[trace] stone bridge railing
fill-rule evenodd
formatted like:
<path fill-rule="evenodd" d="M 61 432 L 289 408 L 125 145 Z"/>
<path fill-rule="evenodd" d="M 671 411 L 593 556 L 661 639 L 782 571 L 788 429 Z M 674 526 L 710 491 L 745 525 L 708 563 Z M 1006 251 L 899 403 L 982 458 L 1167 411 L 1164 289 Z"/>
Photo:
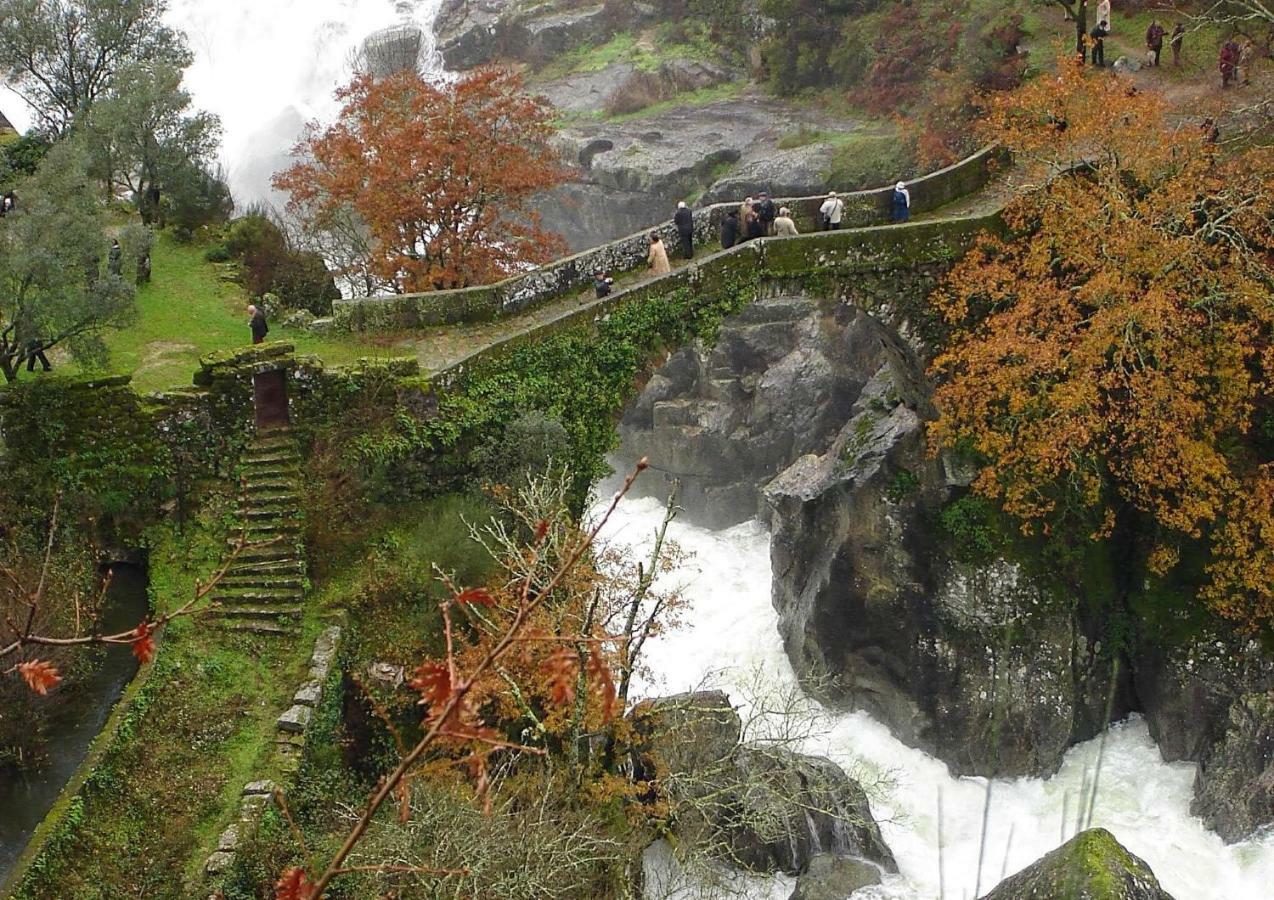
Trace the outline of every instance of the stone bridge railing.
<path fill-rule="evenodd" d="M 584 303 L 549 322 L 534 325 L 484 347 L 430 377 L 434 389 L 446 389 L 487 360 L 558 331 L 599 320 L 618 307 L 681 289 L 708 296 L 719 286 L 741 277 L 815 289 L 823 299 L 852 303 L 883 320 L 920 351 L 935 338 L 928 331 L 932 317 L 924 302 L 937 278 L 971 247 L 979 235 L 1003 228 L 999 210 L 985 214 L 896 225 L 846 229 L 796 237 L 752 241 L 702 257 L 664 277 L 636 285 L 605 298 Z"/>
<path fill-rule="evenodd" d="M 454 290 L 342 300 L 333 303 L 336 328 L 361 332 L 391 332 L 462 323 L 489 321 L 521 312 L 586 289 L 600 271 L 617 275 L 642 269 L 646 265 L 650 231 L 660 230 L 671 251 L 677 239 L 670 220 L 650 229 L 585 251 L 495 284 Z M 1004 151 L 991 145 L 946 168 L 907 183 L 914 213 L 926 213 L 977 191 L 991 179 Z M 846 205 L 843 227 L 851 228 L 886 223 L 892 187 L 843 194 Z M 694 210 L 696 243 L 702 246 L 716 245 L 719 225 L 727 210 L 739 204 L 723 203 Z M 790 207 L 803 233 L 813 231 L 824 195 L 813 197 L 781 198 L 776 203 Z"/>

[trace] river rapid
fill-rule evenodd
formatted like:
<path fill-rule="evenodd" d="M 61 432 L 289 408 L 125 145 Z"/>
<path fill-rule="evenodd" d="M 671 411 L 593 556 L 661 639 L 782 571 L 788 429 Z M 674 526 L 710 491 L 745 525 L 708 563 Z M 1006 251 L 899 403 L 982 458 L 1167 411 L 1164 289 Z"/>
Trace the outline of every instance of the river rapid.
<path fill-rule="evenodd" d="M 986 844 L 981 841 L 982 813 L 987 797 L 987 779 L 951 776 L 945 764 L 894 739 L 887 728 L 863 713 L 842 713 L 806 700 L 813 715 L 813 732 L 802 740 L 802 751 L 831 758 L 864 783 L 886 840 L 897 857 L 901 873 L 854 895 L 855 900 L 929 900 L 939 897 L 972 899 L 1048 852 L 1076 831 L 1081 789 L 1091 782 L 1099 749 L 1097 740 L 1073 747 L 1054 777 L 992 780 Z M 655 696 L 708 687 L 726 689 L 747 722 L 750 707 L 801 692 L 783 648 L 771 596 L 770 535 L 755 521 L 717 532 L 674 521 L 669 536 L 694 557 L 672 577 L 688 601 L 679 627 L 660 636 L 647 647 L 649 673 L 637 687 L 640 696 Z M 1185 763 L 1164 764 L 1141 719 L 1134 717 L 1109 729 L 1090 825 L 1108 828 L 1127 848 L 1150 864 L 1163 886 L 1179 900 L 1269 900 L 1274 882 L 1274 836 L 1227 846 L 1189 812 L 1195 768 Z M 611 543 L 647 552 L 664 511 L 656 500 L 624 500 L 604 532 Z M 748 898 L 788 898 L 790 879 L 748 879 L 742 888 Z M 669 880 L 667 856 L 650 855 L 647 867 L 656 880 Z M 939 882 L 939 795 L 942 803 L 942 886 Z M 675 895 L 691 899 L 704 891 L 686 887 Z M 979 847 L 984 847 L 978 894 Z"/>

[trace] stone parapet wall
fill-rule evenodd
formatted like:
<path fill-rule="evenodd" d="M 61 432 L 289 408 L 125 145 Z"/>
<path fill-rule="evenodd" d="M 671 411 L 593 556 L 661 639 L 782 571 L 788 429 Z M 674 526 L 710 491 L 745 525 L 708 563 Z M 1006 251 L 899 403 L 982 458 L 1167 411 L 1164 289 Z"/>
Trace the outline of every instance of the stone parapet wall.
<path fill-rule="evenodd" d="M 622 274 L 646 267 L 650 233 L 657 230 L 673 254 L 678 236 L 670 220 L 649 229 L 554 262 L 492 285 L 454 290 L 339 300 L 334 303 L 334 327 L 341 330 L 376 333 L 412 330 L 468 322 L 480 322 L 513 315 L 586 289 L 598 273 Z M 992 145 L 949 167 L 907 183 L 915 214 L 931 211 L 978 190 L 989 181 L 1003 156 L 1001 148 Z M 892 187 L 842 194 L 846 207 L 843 227 L 853 228 L 886 223 Z M 738 203 L 721 203 L 694 210 L 696 244 L 706 246 L 717 243 L 720 224 L 729 209 L 738 207 Z M 814 231 L 824 195 L 812 197 L 776 198 L 777 205 L 790 207 L 801 231 Z"/>

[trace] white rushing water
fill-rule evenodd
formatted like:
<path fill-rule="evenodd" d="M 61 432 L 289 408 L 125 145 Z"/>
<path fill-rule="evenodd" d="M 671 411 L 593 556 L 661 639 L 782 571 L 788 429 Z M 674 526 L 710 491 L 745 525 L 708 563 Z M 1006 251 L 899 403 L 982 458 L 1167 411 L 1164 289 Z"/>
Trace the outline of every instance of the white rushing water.
<path fill-rule="evenodd" d="M 772 606 L 769 533 L 755 522 L 718 532 L 674 522 L 669 535 L 694 557 L 675 576 L 690 604 L 682 614 L 682 626 L 661 636 L 648 647 L 649 678 L 637 686 L 641 695 L 653 696 L 712 686 L 727 689 L 737 706 L 756 696 L 757 672 L 772 692 L 795 691 L 796 679 L 777 632 L 777 615 Z M 863 714 L 826 712 L 826 726 L 802 745 L 805 752 L 827 756 L 870 784 L 874 776 L 887 776 L 872 794 L 873 811 L 901 869 L 881 886 L 855 893 L 855 900 L 930 900 L 939 896 L 937 795 L 943 795 L 945 898 L 974 898 L 986 779 L 952 777 L 943 763 L 894 739 L 887 728 Z M 1164 764 L 1142 720 L 1135 718 L 1112 728 L 1107 737 L 1092 825 L 1104 827 L 1151 866 L 1165 888 L 1179 900 L 1266 900 L 1274 895 L 1274 837 L 1227 846 L 1189 813 L 1194 772 L 1190 764 Z M 1070 750 L 1059 773 L 1048 779 L 994 780 L 980 893 L 1058 846 L 1063 832 L 1074 835 L 1077 800 L 1097 757 L 1096 740 Z M 664 511 L 656 500 L 626 500 L 604 532 L 611 543 L 647 549 Z M 753 881 L 746 895 L 753 898 L 788 897 L 790 882 L 782 878 L 776 884 Z"/>
<path fill-rule="evenodd" d="M 351 77 L 353 56 L 367 36 L 380 29 L 403 23 L 419 25 L 432 43 L 432 25 L 443 0 L 170 0 L 167 22 L 185 32 L 195 58 L 184 83 L 194 97 L 194 106 L 217 114 L 223 123 L 222 161 L 238 204 L 271 199 L 270 179 L 275 172 L 287 166 L 291 148 L 309 120 L 329 121 L 339 109 L 332 92 Z M 0 107 L 21 131 L 31 124 L 30 112 L 10 93 L 0 90 Z"/>

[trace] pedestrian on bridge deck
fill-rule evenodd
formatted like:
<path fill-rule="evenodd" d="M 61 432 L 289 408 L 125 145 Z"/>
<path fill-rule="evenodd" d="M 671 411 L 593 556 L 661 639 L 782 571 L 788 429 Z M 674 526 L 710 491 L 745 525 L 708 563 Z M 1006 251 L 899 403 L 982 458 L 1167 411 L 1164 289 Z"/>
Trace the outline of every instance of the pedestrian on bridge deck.
<path fill-rule="evenodd" d="M 910 216 L 911 196 L 904 182 L 898 181 L 891 196 L 891 220 L 896 223 L 907 222 Z"/>
<path fill-rule="evenodd" d="M 671 273 L 671 267 L 664 243 L 657 232 L 652 232 L 650 238 L 650 248 L 648 256 L 648 261 L 652 274 L 657 277 Z"/>
<path fill-rule="evenodd" d="M 787 207 L 779 208 L 779 213 L 775 221 L 775 232 L 776 236 L 798 236 L 799 232 L 791 215 L 790 211 Z"/>
<path fill-rule="evenodd" d="M 819 209 L 823 230 L 836 230 L 840 228 L 844 210 L 844 201 L 838 197 L 837 192 L 833 191 L 828 194 L 827 198 Z"/>
<path fill-rule="evenodd" d="M 729 209 L 726 214 L 721 225 L 721 241 L 723 249 L 729 249 L 741 241 L 739 214 L 737 209 Z"/>
<path fill-rule="evenodd" d="M 684 258 L 688 260 L 693 258 L 694 254 L 693 237 L 694 231 L 693 214 L 687 207 L 686 202 L 679 202 L 674 217 L 674 224 L 678 234 L 680 249 Z"/>

